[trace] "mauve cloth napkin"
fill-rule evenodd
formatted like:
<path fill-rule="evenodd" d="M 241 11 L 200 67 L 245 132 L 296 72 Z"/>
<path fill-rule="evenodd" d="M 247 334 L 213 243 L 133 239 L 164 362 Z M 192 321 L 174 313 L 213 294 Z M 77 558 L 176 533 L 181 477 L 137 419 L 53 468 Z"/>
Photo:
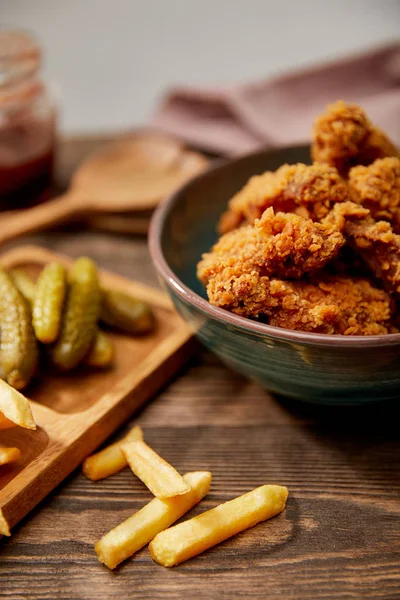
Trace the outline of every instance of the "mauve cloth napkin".
<path fill-rule="evenodd" d="M 367 112 L 375 124 L 384 130 L 395 143 L 400 144 L 400 42 L 375 49 L 337 61 L 252 84 L 203 89 L 197 88 L 178 88 L 171 91 L 162 103 L 151 121 L 152 126 L 178 137 L 192 145 L 211 152 L 228 156 L 245 153 L 261 147 L 278 147 L 309 141 L 313 121 L 326 105 L 339 99 L 360 104 Z"/>

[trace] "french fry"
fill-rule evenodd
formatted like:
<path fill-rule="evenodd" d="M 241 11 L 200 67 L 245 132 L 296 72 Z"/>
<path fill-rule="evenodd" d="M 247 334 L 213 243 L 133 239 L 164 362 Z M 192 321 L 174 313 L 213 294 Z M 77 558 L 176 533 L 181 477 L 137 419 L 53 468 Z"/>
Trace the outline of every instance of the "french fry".
<path fill-rule="evenodd" d="M 1 509 L 0 510 L 0 535 L 9 536 L 11 535 L 8 523 Z"/>
<path fill-rule="evenodd" d="M 20 426 L 32 430 L 36 429 L 36 425 L 34 421 L 31 408 L 28 399 L 22 394 L 9 385 L 4 381 L 0 379 L 0 411 L 7 419 Z"/>
<path fill-rule="evenodd" d="M 166 529 L 202 499 L 209 491 L 212 476 L 210 472 L 191 472 L 182 476 L 191 490 L 186 494 L 162 500 L 155 498 L 132 516 L 112 530 L 96 543 L 95 550 L 100 561 L 105 564 L 108 568 L 113 569 L 123 561 L 138 551 L 147 544 L 160 532 Z"/>
<path fill-rule="evenodd" d="M 19 460 L 21 453 L 19 449 L 15 447 L 2 447 L 4 448 L 0 448 L 0 466 L 15 462 Z"/>
<path fill-rule="evenodd" d="M 135 441 L 121 445 L 122 449 L 132 470 L 137 476 L 157 498 L 163 499 L 187 493 L 191 489 L 181 475 L 168 463 L 143 441 Z"/>
<path fill-rule="evenodd" d="M 250 492 L 218 506 L 202 514 L 158 534 L 148 546 L 153 560 L 166 567 L 174 566 L 199 554 L 234 535 L 282 512 L 285 506 L 288 494 L 287 488 L 274 485 L 265 485 L 255 489 Z"/>
<path fill-rule="evenodd" d="M 0 430 L 4 429 L 8 429 L 12 427 L 15 427 L 15 423 L 14 423 L 8 419 L 1 413 L 0 414 Z"/>
<path fill-rule="evenodd" d="M 143 439 L 143 433 L 140 426 L 134 426 L 125 437 L 113 444 L 105 448 L 99 452 L 87 458 L 82 465 L 82 471 L 88 479 L 95 481 L 103 479 L 120 471 L 128 465 L 127 459 L 121 449 L 121 445 L 127 442 Z"/>

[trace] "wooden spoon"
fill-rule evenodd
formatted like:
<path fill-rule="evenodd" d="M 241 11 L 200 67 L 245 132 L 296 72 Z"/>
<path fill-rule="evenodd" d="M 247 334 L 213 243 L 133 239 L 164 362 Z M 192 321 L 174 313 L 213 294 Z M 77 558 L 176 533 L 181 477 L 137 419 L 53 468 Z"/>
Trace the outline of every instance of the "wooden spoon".
<path fill-rule="evenodd" d="M 154 208 L 162 198 L 171 193 L 184 182 L 207 167 L 208 161 L 203 155 L 184 150 L 180 143 L 164 136 L 152 133 L 143 133 L 129 138 L 125 138 L 101 148 L 84 161 L 73 177 L 70 188 L 64 195 L 33 208 L 7 213 L 0 215 L 0 243 L 68 221 L 74 218 L 104 213 L 128 212 Z"/>

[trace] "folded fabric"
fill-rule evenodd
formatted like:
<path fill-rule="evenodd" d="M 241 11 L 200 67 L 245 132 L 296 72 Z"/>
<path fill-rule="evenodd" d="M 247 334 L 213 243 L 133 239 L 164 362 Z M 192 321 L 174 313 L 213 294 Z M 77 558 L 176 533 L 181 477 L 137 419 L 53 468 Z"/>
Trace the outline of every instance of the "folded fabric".
<path fill-rule="evenodd" d="M 279 147 L 309 141 L 312 122 L 326 105 L 339 99 L 360 104 L 367 112 L 376 125 L 386 131 L 393 141 L 400 144 L 400 43 L 393 43 L 382 48 L 374 49 L 348 58 L 252 84 L 205 89 L 197 88 L 178 88 L 171 91 L 161 104 L 151 121 L 151 125 L 165 132 L 176 136 L 193 146 L 215 153 L 228 156 L 245 153 L 261 147 Z"/>

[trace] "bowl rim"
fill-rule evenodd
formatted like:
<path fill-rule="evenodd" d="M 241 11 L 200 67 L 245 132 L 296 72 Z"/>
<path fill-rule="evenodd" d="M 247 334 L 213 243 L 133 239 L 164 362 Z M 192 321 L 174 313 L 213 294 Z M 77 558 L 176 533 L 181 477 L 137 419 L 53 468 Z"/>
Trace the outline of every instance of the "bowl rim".
<path fill-rule="evenodd" d="M 199 181 L 222 169 L 235 166 L 252 157 L 256 158 L 266 153 L 269 149 L 264 149 L 232 159 L 217 159 L 213 161 L 209 168 L 191 179 L 161 202 L 155 211 L 151 220 L 149 231 L 149 249 L 153 263 L 158 273 L 173 289 L 179 298 L 188 303 L 193 305 L 212 319 L 257 335 L 266 336 L 301 344 L 347 348 L 374 347 L 382 347 L 396 345 L 400 345 L 400 333 L 372 335 L 368 336 L 346 336 L 342 334 L 322 334 L 289 329 L 257 322 L 212 305 L 181 281 L 170 267 L 165 259 L 161 244 L 162 235 L 166 221 L 174 206 L 181 196 Z M 310 148 L 306 145 L 298 145 L 284 148 L 271 149 L 271 152 Z"/>

